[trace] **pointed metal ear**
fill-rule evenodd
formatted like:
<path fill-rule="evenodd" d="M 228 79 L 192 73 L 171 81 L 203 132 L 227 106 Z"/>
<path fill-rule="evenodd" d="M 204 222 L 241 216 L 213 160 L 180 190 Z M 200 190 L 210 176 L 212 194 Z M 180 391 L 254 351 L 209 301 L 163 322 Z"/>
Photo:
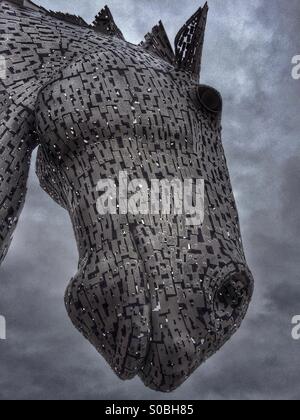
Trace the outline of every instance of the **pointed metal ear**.
<path fill-rule="evenodd" d="M 108 6 L 104 6 L 106 7 L 99 12 L 99 13 L 96 17 L 94 22 L 93 23 L 93 28 L 97 31 L 107 35 L 115 36 L 123 40 L 125 40 L 125 39 L 122 33 L 115 23 L 112 15 Z"/>
<path fill-rule="evenodd" d="M 174 64 L 175 60 L 175 55 L 163 24 L 160 20 L 158 25 L 153 28 L 151 33 L 149 33 L 145 36 L 145 40 L 140 45 L 146 50 L 153 53 L 166 61 L 171 64 Z"/>
<path fill-rule="evenodd" d="M 176 62 L 178 67 L 183 70 L 190 72 L 194 80 L 199 81 L 200 77 L 201 64 L 204 39 L 207 17 L 209 8 L 207 2 L 204 7 L 199 9 L 187 22 L 179 32 L 177 36 L 176 35 L 175 46 Z"/>

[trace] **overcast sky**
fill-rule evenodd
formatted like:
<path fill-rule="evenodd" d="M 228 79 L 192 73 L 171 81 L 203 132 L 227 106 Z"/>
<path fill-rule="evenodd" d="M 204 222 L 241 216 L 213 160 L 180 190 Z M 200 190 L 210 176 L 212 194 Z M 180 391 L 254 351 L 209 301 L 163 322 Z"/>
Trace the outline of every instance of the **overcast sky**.
<path fill-rule="evenodd" d="M 138 379 L 125 383 L 121 382 L 91 346 L 71 325 L 64 308 L 63 298 L 66 285 L 76 271 L 77 255 L 75 243 L 68 215 L 61 209 L 39 188 L 33 165 L 26 205 L 9 254 L 0 270 L 0 313 L 7 318 L 7 341 L 0 341 L 0 399 L 282 399 L 300 399 L 300 343 L 291 339 L 291 318 L 300 312 L 300 219 L 299 215 L 300 205 L 300 82 L 291 78 L 291 58 L 300 52 L 300 0 L 209 0 L 210 9 L 203 62 L 202 82 L 213 86 L 222 92 L 224 98 L 223 139 L 240 214 L 246 254 L 256 281 L 255 295 L 247 318 L 237 335 L 216 355 L 203 366 L 177 391 L 168 396 L 147 390 Z M 79 14 L 89 22 L 107 2 L 120 28 L 129 41 L 138 43 L 157 21 L 162 19 L 172 40 L 181 26 L 201 4 L 201 0 L 84 0 L 35 0 L 46 8 Z"/>

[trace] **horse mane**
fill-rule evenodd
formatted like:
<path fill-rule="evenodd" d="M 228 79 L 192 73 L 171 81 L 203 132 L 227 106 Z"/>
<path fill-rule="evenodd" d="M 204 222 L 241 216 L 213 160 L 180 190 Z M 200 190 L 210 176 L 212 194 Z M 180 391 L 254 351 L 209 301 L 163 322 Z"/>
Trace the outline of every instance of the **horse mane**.
<path fill-rule="evenodd" d="M 165 29 L 161 21 L 150 32 L 146 34 L 145 39 L 140 45 L 144 49 L 178 68 L 191 74 L 192 78 L 198 80 L 201 68 L 201 64 L 204 39 L 208 10 L 207 2 L 204 7 L 200 7 L 197 11 L 185 24 L 178 33 L 175 40 L 175 53 L 172 47 Z M 123 34 L 116 24 L 112 14 L 108 6 L 104 7 L 95 18 L 94 22 L 90 26 L 82 17 L 66 13 L 50 11 L 36 4 L 30 0 L 5 0 L 18 6 L 40 12 L 52 17 L 70 24 L 90 29 L 108 36 L 114 36 L 125 41 Z"/>
<path fill-rule="evenodd" d="M 36 4 L 30 0 L 5 0 L 18 6 L 22 8 L 25 8 L 40 12 L 61 21 L 74 25 L 95 30 L 96 31 L 108 35 L 115 36 L 119 38 L 124 40 L 123 34 L 117 26 L 112 15 L 108 6 L 104 7 L 95 18 L 95 19 L 92 25 L 89 25 L 82 17 L 72 14 L 48 10 L 43 7 Z"/>

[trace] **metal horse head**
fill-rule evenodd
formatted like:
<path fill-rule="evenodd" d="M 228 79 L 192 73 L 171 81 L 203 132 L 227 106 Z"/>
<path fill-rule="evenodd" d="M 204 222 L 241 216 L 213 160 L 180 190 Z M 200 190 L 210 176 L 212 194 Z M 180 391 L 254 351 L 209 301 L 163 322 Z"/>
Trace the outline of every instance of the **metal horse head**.
<path fill-rule="evenodd" d="M 80 261 L 78 271 L 68 286 L 65 301 L 72 322 L 104 357 L 120 378 L 129 379 L 139 375 L 147 386 L 160 391 L 175 390 L 209 357 L 222 347 L 239 327 L 246 313 L 253 292 L 253 279 L 246 263 L 241 240 L 238 216 L 221 140 L 222 98 L 214 88 L 198 84 L 208 7 L 200 8 L 177 34 L 174 52 L 161 21 L 137 47 L 125 41 L 108 8 L 102 10 L 91 27 L 78 17 L 48 11 L 28 1 L 0 1 L 0 53 L 7 63 L 7 75 L 1 82 L 1 119 L 0 144 L 1 170 L 0 250 L 4 256 L 24 200 L 30 157 L 33 149 L 38 146 L 37 172 L 42 186 L 52 198 L 69 212 L 77 241 Z M 192 224 L 185 207 L 179 212 L 175 203 L 182 185 L 191 185 L 190 180 L 201 180 L 200 202 L 192 187 L 179 202 L 186 203 L 190 200 L 198 217 Z M 178 194 L 168 201 L 170 212 L 162 212 L 159 207 L 166 189 Z M 130 193 L 129 201 L 117 195 L 121 190 Z M 152 185 L 159 186 L 153 198 Z M 151 206 L 146 200 L 151 196 Z"/>

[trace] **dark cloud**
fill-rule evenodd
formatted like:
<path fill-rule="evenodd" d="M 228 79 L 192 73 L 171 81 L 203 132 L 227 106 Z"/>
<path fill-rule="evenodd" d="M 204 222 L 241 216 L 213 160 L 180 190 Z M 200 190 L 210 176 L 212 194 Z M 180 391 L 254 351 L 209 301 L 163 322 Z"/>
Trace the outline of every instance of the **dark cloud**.
<path fill-rule="evenodd" d="M 68 216 L 41 191 L 32 169 L 27 203 L 10 252 L 0 271 L 1 279 L 0 313 L 5 314 L 8 325 L 8 340 L 0 343 L 0 399 L 7 399 L 207 399 L 299 399 L 300 391 L 299 369 L 300 343 L 291 340 L 291 317 L 300 312 L 299 236 L 300 226 L 300 154 L 299 137 L 300 133 L 299 104 L 300 83 L 291 78 L 291 57 L 300 53 L 300 4 L 298 0 L 282 1 L 252 0 L 248 2 L 241 0 L 211 0 L 202 75 L 202 81 L 218 88 L 223 94 L 225 107 L 223 139 L 239 209 L 247 257 L 256 279 L 255 296 L 247 318 L 242 328 L 229 344 L 203 366 L 177 391 L 169 396 L 155 393 L 142 387 L 138 379 L 124 384 L 117 379 L 102 359 L 81 337 L 71 325 L 64 310 L 63 297 L 67 283 L 76 270 L 77 253 Z M 119 25 L 129 41 L 138 43 L 158 20 L 162 19 L 172 40 L 183 23 L 202 4 L 197 0 L 190 0 L 184 4 L 179 0 L 109 0 L 109 4 Z M 66 0 L 40 0 L 40 4 L 48 8 L 81 14 L 88 22 L 105 5 L 104 1 L 87 1 L 73 0 L 72 5 Z"/>

